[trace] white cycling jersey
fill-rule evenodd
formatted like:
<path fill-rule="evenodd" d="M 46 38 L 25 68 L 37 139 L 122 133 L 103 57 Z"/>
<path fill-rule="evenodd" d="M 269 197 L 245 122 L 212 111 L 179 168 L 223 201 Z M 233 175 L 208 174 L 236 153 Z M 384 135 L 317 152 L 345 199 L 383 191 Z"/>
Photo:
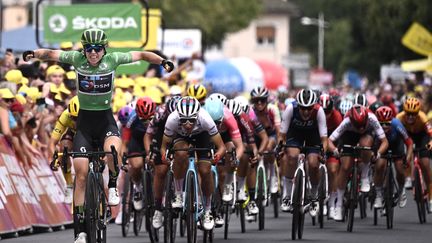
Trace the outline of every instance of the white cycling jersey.
<path fill-rule="evenodd" d="M 370 113 L 368 113 L 368 121 L 365 134 L 366 133 L 368 133 L 376 135 L 379 139 L 382 139 L 386 137 L 384 131 L 381 126 L 377 118 L 374 114 Z M 344 132 L 349 131 L 360 133 L 360 131 L 354 126 L 353 125 L 350 120 L 349 117 L 346 117 L 330 136 L 330 140 L 334 142 L 335 141 L 341 137 Z"/>
<path fill-rule="evenodd" d="M 216 135 L 218 132 L 218 130 L 215 123 L 209 114 L 204 109 L 200 109 L 198 115 L 197 120 L 191 133 L 184 130 L 180 122 L 180 118 L 178 113 L 179 112 L 175 111 L 169 115 L 165 127 L 164 134 L 169 137 L 174 137 L 175 135 L 179 135 L 184 137 L 191 136 L 204 132 L 208 132 L 209 135 L 212 136 Z"/>

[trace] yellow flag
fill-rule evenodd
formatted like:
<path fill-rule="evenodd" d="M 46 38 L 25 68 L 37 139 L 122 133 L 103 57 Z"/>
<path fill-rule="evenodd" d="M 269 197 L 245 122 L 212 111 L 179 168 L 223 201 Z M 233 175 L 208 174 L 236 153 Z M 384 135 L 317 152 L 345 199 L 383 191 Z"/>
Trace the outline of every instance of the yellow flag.
<path fill-rule="evenodd" d="M 416 52 L 425 56 L 427 56 L 432 55 L 432 35 L 428 30 L 418 23 L 414 22 L 405 34 L 402 39 L 402 41 L 403 45 Z"/>
<path fill-rule="evenodd" d="M 415 60 L 402 62 L 401 65 L 402 70 L 407 72 L 424 71 L 430 69 L 432 69 L 432 56 L 428 57 L 430 58 L 425 59 Z"/>

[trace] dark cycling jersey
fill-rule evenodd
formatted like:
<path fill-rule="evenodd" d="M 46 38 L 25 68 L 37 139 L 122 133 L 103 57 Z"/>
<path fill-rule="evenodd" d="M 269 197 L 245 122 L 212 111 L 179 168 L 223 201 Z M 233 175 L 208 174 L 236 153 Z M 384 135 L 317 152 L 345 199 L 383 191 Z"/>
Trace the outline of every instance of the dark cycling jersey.
<path fill-rule="evenodd" d="M 240 115 L 235 117 L 236 120 L 242 137 L 243 142 L 245 142 L 249 144 L 251 144 L 255 143 L 254 132 L 254 128 L 251 121 L 249 117 L 246 113 L 242 112 L 241 113 Z"/>

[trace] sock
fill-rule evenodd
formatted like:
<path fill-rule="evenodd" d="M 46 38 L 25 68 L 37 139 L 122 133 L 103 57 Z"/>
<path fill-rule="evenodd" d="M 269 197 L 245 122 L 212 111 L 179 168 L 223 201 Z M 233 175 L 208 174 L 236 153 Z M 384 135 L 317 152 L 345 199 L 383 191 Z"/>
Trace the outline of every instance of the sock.
<path fill-rule="evenodd" d="M 255 200 L 255 188 L 249 188 L 248 193 L 249 191 L 250 200 L 253 201 Z"/>
<path fill-rule="evenodd" d="M 74 223 L 75 231 L 77 234 L 77 235 L 82 232 L 85 232 L 84 212 L 84 206 L 75 206 L 74 209 L 74 219 L 75 217 Z"/>
<path fill-rule="evenodd" d="M 342 207 L 344 192 L 345 194 L 345 189 L 337 189 L 337 196 L 336 207 Z"/>
<path fill-rule="evenodd" d="M 361 170 L 361 178 L 364 179 L 368 179 L 369 173 L 369 163 L 367 164 L 363 164 Z"/>
<path fill-rule="evenodd" d="M 275 175 L 275 168 L 274 163 L 270 163 L 272 164 L 269 164 L 270 178 L 274 177 Z"/>
<path fill-rule="evenodd" d="M 244 190 L 245 182 L 245 177 L 238 177 L 240 176 L 237 177 L 238 181 L 238 186 L 239 190 Z"/>
<path fill-rule="evenodd" d="M 183 186 L 184 178 L 180 179 L 174 179 L 175 189 L 175 193 L 177 194 L 181 194 L 183 190 Z"/>
<path fill-rule="evenodd" d="M 116 188 L 117 184 L 117 182 L 116 184 L 117 180 L 118 174 L 115 172 L 111 172 L 113 171 L 109 170 L 109 177 L 108 188 Z"/>
<path fill-rule="evenodd" d="M 332 192 L 330 193 L 329 202 L 329 207 L 335 207 L 336 201 L 336 200 L 338 193 L 336 192 Z"/>
<path fill-rule="evenodd" d="M 292 178 L 284 177 L 282 178 L 285 180 L 286 186 L 284 186 L 284 192 L 282 193 L 286 194 L 286 197 L 290 198 L 291 196 L 292 189 L 293 183 L 293 182 Z"/>
<path fill-rule="evenodd" d="M 224 180 L 225 185 L 230 185 L 232 183 L 233 179 L 233 173 L 227 173 L 225 177 L 225 182 Z"/>
<path fill-rule="evenodd" d="M 204 197 L 204 201 L 205 205 L 204 206 L 204 210 L 207 212 L 211 211 L 211 205 L 212 197 L 211 195 L 207 197 L 205 195 Z"/>
<path fill-rule="evenodd" d="M 154 201 L 155 207 L 155 209 L 159 211 L 162 211 L 163 207 L 162 206 L 162 198 L 156 199 L 156 197 Z"/>

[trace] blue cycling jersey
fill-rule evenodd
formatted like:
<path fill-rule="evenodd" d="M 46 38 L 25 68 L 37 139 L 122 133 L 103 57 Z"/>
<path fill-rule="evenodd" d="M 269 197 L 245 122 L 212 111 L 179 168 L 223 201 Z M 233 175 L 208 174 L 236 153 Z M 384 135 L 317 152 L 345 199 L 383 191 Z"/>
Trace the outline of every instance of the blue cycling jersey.
<path fill-rule="evenodd" d="M 387 140 L 388 138 L 389 143 L 393 143 L 398 141 L 396 140 L 402 139 L 405 141 L 409 138 L 408 134 L 405 128 L 399 119 L 395 118 L 393 118 L 391 122 L 391 129 L 386 134 Z"/>

